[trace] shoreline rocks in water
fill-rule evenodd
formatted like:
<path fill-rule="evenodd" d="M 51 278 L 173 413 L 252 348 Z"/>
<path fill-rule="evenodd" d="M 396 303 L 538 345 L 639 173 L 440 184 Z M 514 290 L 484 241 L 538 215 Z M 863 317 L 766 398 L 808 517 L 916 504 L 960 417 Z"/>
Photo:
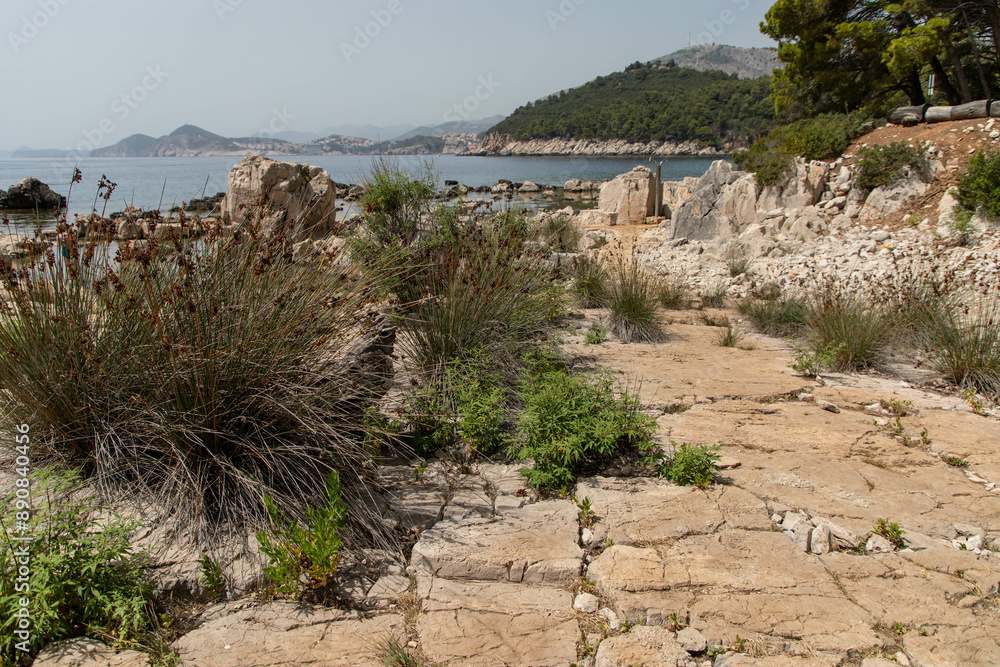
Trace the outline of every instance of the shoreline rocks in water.
<path fill-rule="evenodd" d="M 695 141 L 679 142 L 660 141 L 644 142 L 631 142 L 624 140 L 550 139 L 537 139 L 521 141 L 515 141 L 508 135 L 491 134 L 483 139 L 482 149 L 474 155 L 489 156 L 576 156 L 599 157 L 631 156 L 640 157 L 723 156 L 729 154 L 713 147 L 700 145 Z"/>
<path fill-rule="evenodd" d="M 0 209 L 13 210 L 60 210 L 66 206 L 66 198 L 55 192 L 46 184 L 33 177 L 28 177 L 13 185 L 5 192 L 0 188 Z"/>

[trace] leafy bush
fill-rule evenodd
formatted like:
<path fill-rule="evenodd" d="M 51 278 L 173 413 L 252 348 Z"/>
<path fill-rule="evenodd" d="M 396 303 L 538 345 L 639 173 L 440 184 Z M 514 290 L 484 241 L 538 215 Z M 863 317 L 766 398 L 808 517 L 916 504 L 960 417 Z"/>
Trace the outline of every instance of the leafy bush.
<path fill-rule="evenodd" d="M 288 516 L 268 495 L 263 496 L 270 522 L 269 530 L 256 533 L 262 554 L 268 557 L 269 563 L 264 569 L 270 580 L 273 592 L 298 598 L 314 593 L 322 594 L 336 573 L 340 557 L 341 539 L 339 534 L 343 526 L 347 511 L 341 500 L 339 479 L 336 471 L 331 471 L 327 480 L 326 495 L 322 507 L 307 509 L 304 521 Z"/>
<path fill-rule="evenodd" d="M 614 378 L 607 374 L 588 376 L 573 375 L 564 369 L 543 371 L 530 376 L 520 394 L 525 406 L 517 422 L 523 441 L 514 449 L 518 459 L 534 459 L 534 468 L 522 471 L 533 487 L 547 491 L 565 490 L 572 486 L 579 475 L 599 470 L 618 457 L 637 457 L 648 454 L 653 449 L 652 436 L 656 427 L 655 419 L 642 414 L 637 396 L 615 386 Z"/>
<path fill-rule="evenodd" d="M 905 547 L 905 543 L 902 536 L 907 533 L 896 523 L 891 523 L 886 519 L 879 518 L 868 535 L 877 535 L 882 537 L 889 541 L 895 549 L 901 549 Z"/>
<path fill-rule="evenodd" d="M 970 211 L 980 211 L 994 218 L 1000 218 L 1000 151 L 993 151 L 989 153 L 979 151 L 970 160 L 967 168 L 959 180 L 956 198 L 961 206 Z"/>
<path fill-rule="evenodd" d="M 609 309 L 609 328 L 623 343 L 638 342 L 655 342 L 663 340 L 667 335 L 658 316 L 657 303 L 660 296 L 660 282 L 652 276 L 646 273 L 635 264 L 627 266 L 619 265 L 617 272 L 609 282 L 607 290 L 607 305 Z"/>
<path fill-rule="evenodd" d="M 366 185 L 366 190 L 360 201 L 364 211 L 364 217 L 367 230 L 378 245 L 385 247 L 398 244 L 409 245 L 414 239 L 420 229 L 421 216 L 426 213 L 428 203 L 434 195 L 435 180 L 428 166 L 423 175 L 415 176 L 405 173 L 387 158 L 380 158 L 374 161 Z"/>
<path fill-rule="evenodd" d="M 838 114 L 828 114 L 801 120 L 774 129 L 747 150 L 733 154 L 734 161 L 739 168 L 756 174 L 758 185 L 772 185 L 778 183 L 790 170 L 794 157 L 799 156 L 809 160 L 819 160 L 832 158 L 841 155 L 851 142 L 861 134 L 861 124 L 857 117 Z"/>
<path fill-rule="evenodd" d="M 909 167 L 923 175 L 927 174 L 929 167 L 927 159 L 922 150 L 911 146 L 905 142 L 899 141 L 885 146 L 874 146 L 862 148 L 858 151 L 855 184 L 864 190 L 872 190 L 878 187 L 892 185 L 903 178 L 905 169 Z"/>
<path fill-rule="evenodd" d="M 953 209 L 951 217 L 948 223 L 948 228 L 952 238 L 956 244 L 963 247 L 972 244 L 976 229 L 972 221 L 974 211 L 963 208 L 957 204 Z"/>
<path fill-rule="evenodd" d="M 1000 396 L 1000 299 L 993 297 L 968 305 L 953 297 L 941 300 L 937 306 L 925 308 L 919 321 L 919 330 L 931 356 L 934 367 L 957 385 L 966 389 L 978 389 Z"/>
<path fill-rule="evenodd" d="M 23 268 L 1 275 L 11 302 L 0 313 L 0 379 L 17 414 L 33 415 L 37 460 L 56 460 L 84 470 L 107 497 L 129 500 L 155 498 L 178 525 L 210 541 L 231 530 L 244 534 L 267 525 L 264 493 L 283 509 L 297 516 L 323 496 L 328 472 L 338 469 L 359 535 L 378 535 L 385 546 L 393 544 L 366 498 L 365 466 L 372 458 L 363 446 L 364 406 L 380 398 L 385 377 L 377 368 L 344 362 L 378 316 L 371 303 L 382 296 L 382 275 L 352 269 L 346 257 L 333 252 L 313 261 L 294 262 L 283 229 L 265 233 L 258 218 L 229 239 L 223 238 L 221 226 L 204 229 L 205 238 L 186 246 L 172 229 L 168 241 L 119 242 L 116 256 L 109 238 L 92 239 L 82 247 L 71 239 L 65 264 L 38 257 Z"/>
<path fill-rule="evenodd" d="M 862 370 L 874 367 L 880 362 L 883 351 L 890 341 L 894 330 L 894 322 L 880 306 L 865 299 L 853 295 L 827 290 L 814 298 L 810 304 L 807 318 L 811 333 L 811 347 L 816 353 L 833 355 L 829 366 L 835 370 Z"/>
<path fill-rule="evenodd" d="M 575 259 L 573 289 L 578 296 L 581 307 L 586 308 L 598 308 L 603 306 L 606 300 L 608 277 L 606 268 L 603 262 L 585 257 Z"/>
<path fill-rule="evenodd" d="M 791 335 L 802 329 L 807 322 L 808 310 L 804 300 L 793 297 L 782 297 L 778 296 L 774 298 L 742 300 L 737 307 L 739 312 L 750 320 L 757 329 L 763 333 L 770 335 L 784 336 Z"/>
<path fill-rule="evenodd" d="M 33 473 L 30 479 L 33 510 L 18 510 L 14 493 L 3 500 L 4 511 L 0 516 L 0 663 L 15 666 L 25 656 L 33 656 L 47 644 L 86 634 L 110 641 L 134 641 L 141 638 L 155 623 L 151 603 L 153 591 L 147 579 L 145 554 L 133 551 L 129 541 L 139 524 L 116 515 L 108 519 L 99 495 L 86 491 L 77 474 L 44 469 Z M 16 541 L 18 537 L 30 537 L 27 590 L 19 579 L 20 550 L 27 543 Z M 23 596 L 29 599 L 30 627 L 28 633 L 19 635 L 18 612 Z M 16 647 L 22 641 L 27 649 L 27 654 Z M 27 530 L 19 530 L 23 522 Z"/>
<path fill-rule="evenodd" d="M 709 486 L 713 483 L 718 461 L 720 446 L 698 446 L 686 443 L 679 446 L 674 442 L 670 443 L 675 448 L 674 455 L 660 464 L 659 475 L 681 486 L 696 486 L 700 488 Z"/>
<path fill-rule="evenodd" d="M 600 324 L 595 324 L 586 331 L 585 342 L 588 345 L 599 345 L 607 340 L 608 329 Z"/>

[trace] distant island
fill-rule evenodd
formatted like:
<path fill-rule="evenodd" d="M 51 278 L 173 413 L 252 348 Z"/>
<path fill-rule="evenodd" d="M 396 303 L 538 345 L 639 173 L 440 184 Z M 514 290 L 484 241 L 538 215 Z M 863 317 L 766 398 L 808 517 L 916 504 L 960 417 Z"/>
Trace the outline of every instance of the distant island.
<path fill-rule="evenodd" d="M 256 154 L 300 156 L 331 155 L 397 155 L 402 154 L 421 155 L 470 153 L 481 150 L 480 134 L 498 121 L 501 117 L 494 118 L 473 122 L 455 121 L 436 126 L 419 127 L 391 140 L 383 140 L 341 135 L 331 135 L 301 143 L 284 139 L 255 136 L 251 137 L 227 138 L 193 125 L 184 125 L 167 135 L 157 138 L 143 134 L 132 135 L 113 145 L 91 151 L 88 156 L 98 158 L 121 157 L 175 157 L 242 156 Z M 57 158 L 67 156 L 67 151 L 47 149 L 19 149 L 9 156 L 16 158 Z"/>

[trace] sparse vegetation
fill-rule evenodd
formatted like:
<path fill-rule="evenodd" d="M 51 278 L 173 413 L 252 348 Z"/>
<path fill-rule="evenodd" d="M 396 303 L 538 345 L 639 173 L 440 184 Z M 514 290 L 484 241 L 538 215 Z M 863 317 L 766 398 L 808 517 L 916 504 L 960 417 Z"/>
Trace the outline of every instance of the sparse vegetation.
<path fill-rule="evenodd" d="M 609 330 L 605 327 L 599 324 L 595 324 L 587 330 L 585 337 L 585 343 L 588 345 L 598 345 L 606 342 Z"/>
<path fill-rule="evenodd" d="M 659 300 L 660 304 L 664 309 L 671 310 L 682 310 L 690 307 L 689 288 L 687 284 L 681 280 L 663 280 L 659 286 Z"/>
<path fill-rule="evenodd" d="M 609 327 L 618 339 L 625 343 L 638 342 L 657 342 L 666 338 L 666 332 L 659 318 L 657 307 L 659 296 L 660 282 L 633 263 L 619 266 L 609 282 L 607 292 L 607 305 L 609 309 Z"/>
<path fill-rule="evenodd" d="M 734 154 L 734 161 L 740 169 L 755 173 L 758 185 L 777 185 L 789 172 L 795 156 L 801 156 L 808 160 L 828 159 L 840 155 L 861 132 L 858 117 L 839 114 L 828 114 L 800 120 L 774 129 L 748 149 Z"/>
<path fill-rule="evenodd" d="M 752 266 L 753 260 L 745 248 L 738 247 L 727 251 L 725 260 L 730 276 L 734 278 L 747 273 Z"/>
<path fill-rule="evenodd" d="M 596 308 L 601 307 L 606 303 L 608 276 L 603 261 L 582 257 L 575 260 L 574 269 L 573 289 L 578 297 L 580 305 L 584 308 Z"/>
<path fill-rule="evenodd" d="M 952 467 L 961 468 L 965 469 L 970 467 L 969 462 L 963 458 L 950 455 L 942 455 L 941 460 L 948 465 Z"/>
<path fill-rule="evenodd" d="M 907 168 L 918 174 L 926 177 L 929 168 L 927 159 L 922 150 L 911 146 L 905 142 L 900 141 L 884 146 L 873 146 L 861 148 L 858 152 L 857 163 L 856 185 L 866 190 L 872 190 L 878 187 L 891 185 L 902 179 Z"/>
<path fill-rule="evenodd" d="M 890 341 L 894 327 L 893 321 L 880 306 L 860 297 L 831 289 L 827 289 L 813 298 L 808 308 L 807 321 L 811 332 L 810 347 L 818 356 L 817 361 L 823 360 L 834 370 L 844 371 L 864 370 L 876 367 L 881 361 L 884 350 Z"/>
<path fill-rule="evenodd" d="M 808 309 L 804 300 L 794 297 L 783 297 L 777 296 L 773 298 L 758 298 L 743 300 L 737 306 L 739 312 L 750 320 L 754 327 L 761 332 L 769 335 L 786 336 L 800 332 L 805 327 L 808 320 Z"/>
<path fill-rule="evenodd" d="M 981 212 L 994 219 L 1000 219 L 1000 151 L 992 151 L 988 153 L 981 151 L 975 154 L 970 160 L 967 169 L 960 177 L 956 197 L 960 205 L 968 212 Z"/>
<path fill-rule="evenodd" d="M 728 295 L 728 289 L 723 285 L 718 283 L 709 287 L 701 293 L 702 308 L 723 308 L 725 305 L 725 300 Z"/>
<path fill-rule="evenodd" d="M 720 446 L 699 446 L 686 443 L 679 445 L 671 440 L 672 453 L 668 455 L 658 454 L 659 461 L 649 461 L 656 466 L 658 475 L 667 479 L 680 486 L 688 486 L 707 487 L 713 483 L 719 459 Z"/>
<path fill-rule="evenodd" d="M 877 519 L 877 521 L 869 535 L 877 535 L 882 537 L 889 541 L 895 549 L 901 549 L 905 547 L 903 536 L 907 533 L 896 523 L 891 523 L 886 519 Z"/>
<path fill-rule="evenodd" d="M 731 348 L 740 346 L 745 337 L 745 334 L 738 324 L 727 322 L 726 326 L 719 331 L 716 338 L 716 343 L 718 346 Z"/>
<path fill-rule="evenodd" d="M 934 366 L 952 382 L 964 389 L 979 389 L 995 395 L 1000 394 L 1000 299 L 991 296 L 969 304 L 956 298 L 944 299 L 935 307 L 929 307 L 922 310 L 919 328 L 932 359 Z"/>

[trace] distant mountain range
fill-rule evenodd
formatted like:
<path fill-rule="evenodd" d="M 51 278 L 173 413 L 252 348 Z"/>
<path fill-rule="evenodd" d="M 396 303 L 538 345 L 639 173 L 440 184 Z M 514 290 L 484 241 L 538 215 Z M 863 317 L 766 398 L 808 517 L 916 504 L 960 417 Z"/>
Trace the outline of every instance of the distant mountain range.
<path fill-rule="evenodd" d="M 772 75 L 773 69 L 780 69 L 784 65 L 778 60 L 776 48 L 749 48 L 710 44 L 682 49 L 652 62 L 664 65 L 672 62 L 678 67 L 700 71 L 717 70 L 730 74 L 735 74 L 742 79 L 754 79 Z"/>
<path fill-rule="evenodd" d="M 481 121 L 445 123 L 439 126 L 393 126 L 385 129 L 372 126 L 340 126 L 344 128 L 354 127 L 362 133 L 385 137 L 384 130 L 405 130 L 403 135 L 391 140 L 378 140 L 363 136 L 339 134 L 318 135 L 309 133 L 291 132 L 283 133 L 284 137 L 250 137 L 228 138 L 192 125 L 184 125 L 167 135 L 157 138 L 142 134 L 132 135 L 113 145 L 90 151 L 89 157 L 184 157 L 265 154 L 273 155 L 420 154 L 461 153 L 479 150 L 480 144 L 478 135 L 504 117 L 499 116 Z M 60 150 L 20 148 L 5 157 L 55 158 L 67 156 L 67 152 Z"/>

